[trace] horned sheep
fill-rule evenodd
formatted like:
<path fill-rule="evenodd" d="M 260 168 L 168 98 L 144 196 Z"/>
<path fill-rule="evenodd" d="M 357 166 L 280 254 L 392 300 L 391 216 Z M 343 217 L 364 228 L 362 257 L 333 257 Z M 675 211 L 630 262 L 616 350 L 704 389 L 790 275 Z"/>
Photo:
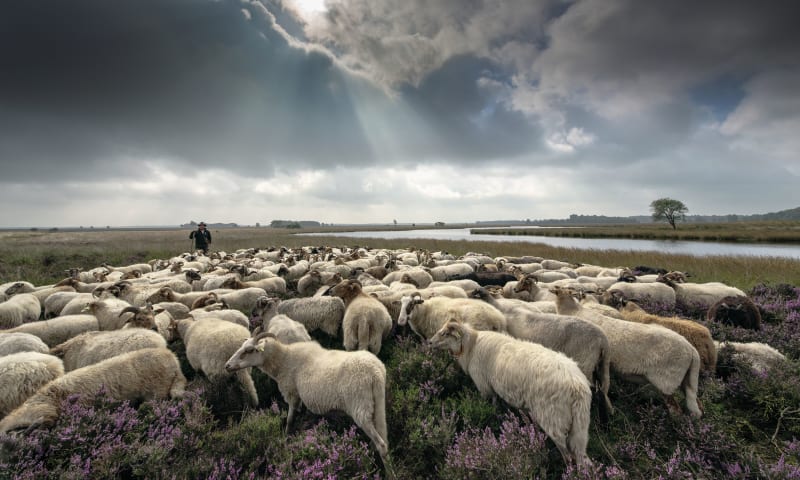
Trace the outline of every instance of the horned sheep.
<path fill-rule="evenodd" d="M 348 352 L 324 349 L 315 341 L 283 344 L 267 332 L 257 336 L 246 339 L 226 363 L 225 368 L 230 372 L 245 368 L 257 367 L 277 382 L 281 394 L 288 405 L 287 432 L 291 425 L 296 411 L 302 403 L 314 414 L 323 414 L 333 410 L 341 410 L 351 417 L 373 442 L 379 454 L 385 461 L 389 450 L 385 406 L 386 371 L 383 363 L 372 353 L 365 351 Z"/>
<path fill-rule="evenodd" d="M 686 276 L 680 272 L 669 272 L 671 273 L 659 275 L 657 281 L 667 285 L 674 290 L 676 298 L 676 303 L 689 307 L 699 307 L 707 310 L 719 301 L 727 297 L 746 297 L 746 294 L 741 290 L 737 288 L 729 286 L 719 282 L 713 282 L 700 284 L 694 283 L 685 283 Z"/>
<path fill-rule="evenodd" d="M 706 314 L 706 320 L 733 326 L 755 330 L 760 330 L 762 318 L 758 308 L 752 300 L 747 297 L 739 296 L 726 296 L 715 303 L 709 308 Z"/>
<path fill-rule="evenodd" d="M 343 279 L 339 273 L 333 272 L 327 272 L 316 270 L 311 270 L 298 280 L 296 289 L 298 294 L 302 296 L 312 295 L 318 288 L 324 285 L 328 285 L 332 286 L 342 281 Z"/>
<path fill-rule="evenodd" d="M 346 350 L 368 350 L 377 355 L 380 351 L 383 339 L 387 337 L 392 327 L 392 320 L 386 308 L 378 300 L 362 291 L 361 284 L 354 280 L 346 280 L 331 288 L 330 294 L 343 300 L 345 307 L 344 317 L 342 321 L 343 341 Z"/>
<path fill-rule="evenodd" d="M 61 360 L 54 356 L 43 353 L 27 351 L 0 357 L 0 419 L 22 404 L 42 386 L 64 374 L 64 367 Z"/>
<path fill-rule="evenodd" d="M 676 294 L 675 290 L 661 283 L 639 283 L 617 282 L 610 286 L 602 295 L 601 299 L 602 303 L 614 307 L 621 306 L 614 302 L 622 298 L 638 302 L 653 302 L 661 304 L 666 308 L 674 308 L 676 303 Z"/>
<path fill-rule="evenodd" d="M 142 400 L 181 397 L 184 393 L 186 380 L 181 371 L 179 361 L 172 352 L 163 348 L 138 350 L 114 357 L 95 364 L 75 370 L 55 379 L 44 386 L 0 422 L 0 433 L 7 433 L 13 430 L 52 425 L 58 417 L 61 404 L 69 396 L 74 394 L 95 395 L 103 389 L 115 400 Z"/>
<path fill-rule="evenodd" d="M 566 463 L 574 462 L 580 465 L 589 462 L 586 452 L 590 419 L 591 392 L 588 380 L 574 361 L 566 356 L 535 343 L 519 340 L 500 333 L 475 330 L 468 325 L 453 320 L 442 327 L 430 340 L 434 348 L 445 349 L 454 355 L 459 365 L 471 378 L 482 395 L 488 397 L 496 394 L 514 407 L 527 410 L 556 445 Z"/>
<path fill-rule="evenodd" d="M 398 325 L 409 325 L 414 332 L 426 339 L 430 339 L 444 324 L 449 318 L 456 314 L 459 320 L 469 324 L 477 330 L 488 330 L 502 332 L 507 332 L 507 320 L 501 312 L 492 306 L 474 299 L 453 299 L 445 297 L 435 297 L 425 300 L 418 294 L 402 296 L 400 314 L 398 318 Z"/>

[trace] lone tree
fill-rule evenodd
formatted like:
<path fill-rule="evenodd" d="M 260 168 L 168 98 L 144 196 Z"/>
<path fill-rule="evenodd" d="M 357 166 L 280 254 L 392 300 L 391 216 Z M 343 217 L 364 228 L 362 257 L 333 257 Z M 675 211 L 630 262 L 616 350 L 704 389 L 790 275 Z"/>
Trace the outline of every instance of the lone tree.
<path fill-rule="evenodd" d="M 661 198 L 651 202 L 650 207 L 652 211 L 652 217 L 654 221 L 660 221 L 665 220 L 671 225 L 673 229 L 676 229 L 676 221 L 685 219 L 685 214 L 688 213 L 688 208 L 680 201 L 669 198 Z"/>

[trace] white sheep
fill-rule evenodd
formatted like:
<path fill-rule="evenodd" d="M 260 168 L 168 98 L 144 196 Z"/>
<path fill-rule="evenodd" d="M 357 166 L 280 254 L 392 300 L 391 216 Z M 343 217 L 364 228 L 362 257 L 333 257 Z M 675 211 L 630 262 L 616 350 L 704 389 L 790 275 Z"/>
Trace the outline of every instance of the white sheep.
<path fill-rule="evenodd" d="M 434 281 L 445 281 L 452 276 L 468 274 L 474 271 L 473 267 L 466 263 L 453 263 L 453 264 L 441 266 L 437 266 L 430 269 L 430 274 Z"/>
<path fill-rule="evenodd" d="M 557 310 L 560 315 L 571 315 L 592 322 L 603 330 L 609 342 L 611 368 L 626 376 L 643 378 L 657 388 L 664 397 L 669 408 L 677 413 L 680 409 L 672 395 L 679 388 L 683 388 L 686 407 L 693 416 L 700 417 L 702 413 L 697 401 L 698 379 L 701 362 L 697 350 L 683 337 L 677 333 L 660 326 L 643 324 L 614 319 L 583 307 L 568 290 L 557 288 L 553 290 L 557 297 Z"/>
<path fill-rule="evenodd" d="M 576 362 L 583 373 L 592 385 L 596 385 L 603 397 L 602 409 L 604 415 L 612 413 L 613 408 L 607 394 L 610 386 L 610 347 L 608 339 L 600 327 L 576 317 L 544 313 L 530 307 L 529 303 L 506 299 L 494 299 L 484 287 L 472 292 L 472 297 L 479 299 L 495 307 L 505 315 L 507 322 L 507 333 L 517 339 L 531 341 L 553 350 L 563 353 Z"/>
<path fill-rule="evenodd" d="M 311 337 L 303 324 L 293 320 L 287 316 L 282 314 L 278 314 L 270 318 L 266 323 L 266 331 L 274 336 L 283 343 L 287 344 L 299 342 L 312 341 Z"/>
<path fill-rule="evenodd" d="M 97 318 L 93 315 L 83 314 L 77 315 L 69 315 L 57 317 L 53 319 L 35 322 L 27 323 L 11 329 L 2 331 L 1 333 L 26 333 L 34 335 L 38 337 L 46 344 L 51 347 L 61 343 L 81 333 L 89 331 L 95 331 L 100 329 Z"/>
<path fill-rule="evenodd" d="M 345 307 L 344 317 L 342 322 L 343 342 L 346 350 L 368 350 L 377 355 L 381 348 L 382 342 L 388 335 L 392 327 L 392 320 L 386 308 L 378 300 L 362 291 L 360 283 L 354 280 L 345 280 L 332 288 L 330 294 L 343 300 Z"/>
<path fill-rule="evenodd" d="M 6 329 L 16 327 L 24 323 L 33 322 L 39 319 L 42 309 L 41 304 L 37 298 L 32 294 L 28 293 L 20 293 L 13 296 L 5 302 L 0 303 L 0 329 Z"/>
<path fill-rule="evenodd" d="M 42 353 L 49 353 L 49 347 L 38 337 L 32 334 L 18 332 L 20 333 L 0 333 L 0 357 L 6 356 L 14 353 L 30 351 Z"/>
<path fill-rule="evenodd" d="M 332 337 L 337 337 L 341 328 L 345 310 L 345 306 L 343 301 L 340 297 L 323 296 L 319 297 L 300 298 L 281 301 L 277 304 L 277 313 L 286 315 L 290 318 L 303 324 L 309 333 L 319 329 Z M 260 304 L 261 309 L 265 306 Z"/>
<path fill-rule="evenodd" d="M 773 347 L 765 343 L 753 342 L 741 343 L 743 342 L 722 341 L 724 342 L 714 341 L 717 352 L 725 348 L 730 348 L 735 352 L 731 355 L 734 359 L 745 362 L 750 365 L 751 369 L 756 372 L 768 371 L 776 366 L 785 362 L 786 358 L 783 354 Z"/>
<path fill-rule="evenodd" d="M 507 332 L 507 322 L 505 317 L 500 311 L 484 302 L 473 299 L 453 299 L 445 297 L 435 297 L 425 300 L 417 294 L 402 297 L 398 325 L 409 325 L 414 332 L 426 339 L 430 339 L 444 324 L 451 317 L 455 315 L 462 321 L 469 324 L 477 330 L 488 330 L 502 332 Z"/>
<path fill-rule="evenodd" d="M 667 308 L 674 308 L 676 303 L 676 291 L 662 283 L 629 283 L 624 281 L 615 283 L 606 290 L 602 295 L 602 303 L 615 307 L 619 306 L 615 301 L 616 298 L 621 298 L 639 303 L 655 302 L 663 305 Z"/>
<path fill-rule="evenodd" d="M 61 404 L 69 395 L 78 394 L 94 396 L 103 389 L 115 400 L 142 400 L 181 397 L 184 393 L 186 380 L 181 371 L 179 361 L 172 352 L 167 349 L 159 348 L 138 350 L 114 357 L 95 364 L 75 370 L 55 379 L 44 386 L 0 422 L 0 433 L 7 433 L 13 430 L 52 425 L 58 417 Z"/>
<path fill-rule="evenodd" d="M 202 308 L 191 310 L 188 316 L 196 320 L 208 318 L 212 318 L 233 323 L 250 329 L 250 321 L 247 315 L 237 310 L 226 309 L 222 303 L 216 303 Z"/>
<path fill-rule="evenodd" d="M 656 284 L 664 284 L 674 289 L 677 303 L 684 306 L 702 308 L 707 310 L 715 304 L 726 297 L 746 297 L 746 294 L 741 290 L 737 288 L 729 286 L 719 282 L 712 282 L 700 284 L 694 283 L 685 283 L 685 275 L 679 272 L 669 272 L 671 273 L 659 275 Z"/>
<path fill-rule="evenodd" d="M 277 383 L 284 400 L 288 403 L 287 432 L 291 426 L 295 412 L 303 404 L 314 414 L 323 414 L 333 410 L 341 410 L 348 414 L 373 442 L 380 456 L 385 461 L 389 450 L 385 406 L 386 371 L 383 363 L 372 353 L 365 351 L 349 352 L 325 349 L 314 341 L 284 344 L 265 332 L 256 337 L 246 339 L 224 366 L 229 372 L 252 367 L 258 367 Z"/>
<path fill-rule="evenodd" d="M 437 282 L 435 281 L 430 283 L 427 288 L 437 287 L 442 286 L 454 286 L 458 287 L 462 289 L 466 292 L 470 292 L 480 287 L 480 284 L 473 280 L 467 279 L 460 280 L 453 280 L 441 282 Z"/>
<path fill-rule="evenodd" d="M 311 270 L 298 280 L 296 289 L 299 295 L 304 296 L 311 295 L 319 288 L 325 285 L 334 286 L 343 280 L 342 276 L 336 272 L 327 272 L 316 270 Z"/>
<path fill-rule="evenodd" d="M 209 380 L 214 381 L 220 378 L 229 376 L 225 369 L 225 362 L 241 345 L 243 341 L 250 337 L 250 331 L 245 327 L 221 320 L 206 318 L 198 320 L 188 318 L 173 322 L 173 330 L 183 341 L 186 347 L 186 357 L 193 369 L 202 372 Z M 253 407 L 258 406 L 258 397 L 249 369 L 239 371 L 235 375 L 247 394 L 249 403 Z"/>
<path fill-rule="evenodd" d="M 57 292 L 50 296 L 43 302 L 44 312 L 44 319 L 48 319 L 60 315 L 62 310 L 68 303 L 82 292 Z"/>
<path fill-rule="evenodd" d="M 418 288 L 426 288 L 433 280 L 430 274 L 421 268 L 407 268 L 409 269 L 397 270 L 388 273 L 381 281 L 386 285 L 391 285 L 392 282 L 400 280 L 405 275 L 407 275 L 415 281 Z"/>
<path fill-rule="evenodd" d="M 195 291 L 184 293 L 175 292 L 174 290 L 169 287 L 162 287 L 147 297 L 147 301 L 154 304 L 167 301 L 180 303 L 191 309 L 194 303 L 199 299 L 207 296 L 210 291 Z M 212 291 L 217 295 L 221 295 L 235 291 L 232 289 L 217 289 Z"/>
<path fill-rule="evenodd" d="M 280 277 L 273 277 L 250 282 L 243 282 L 235 278 L 229 278 L 220 285 L 223 288 L 231 288 L 237 290 L 251 288 L 263 289 L 266 293 L 279 294 L 286 294 L 286 281 Z"/>
<path fill-rule="evenodd" d="M 434 348 L 445 349 L 453 355 L 463 371 L 470 376 L 480 393 L 486 398 L 496 394 L 512 406 L 526 410 L 556 445 L 566 463 L 574 462 L 580 465 L 589 462 L 586 451 L 590 421 L 591 392 L 588 380 L 574 361 L 566 356 L 535 343 L 519 340 L 497 332 L 478 331 L 458 321 L 449 321 L 430 339 Z"/>
<path fill-rule="evenodd" d="M 109 331 L 86 332 L 70 339 L 50 349 L 50 354 L 62 359 L 64 371 L 71 371 L 86 366 L 94 364 L 117 355 L 145 348 L 167 348 L 166 340 L 157 332 L 141 328 L 134 328 Z"/>
<path fill-rule="evenodd" d="M 61 360 L 54 356 L 43 353 L 27 351 L 0 357 L 0 418 L 4 417 L 24 402 L 42 386 L 64 374 L 64 368 Z"/>

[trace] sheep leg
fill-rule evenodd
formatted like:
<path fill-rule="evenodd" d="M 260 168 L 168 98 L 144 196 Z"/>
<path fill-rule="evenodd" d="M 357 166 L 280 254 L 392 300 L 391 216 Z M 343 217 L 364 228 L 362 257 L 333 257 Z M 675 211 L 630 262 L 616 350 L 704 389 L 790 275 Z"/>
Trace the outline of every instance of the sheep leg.
<path fill-rule="evenodd" d="M 386 456 L 388 453 L 388 448 L 386 443 L 380 435 L 372 422 L 373 421 L 361 421 L 354 419 L 356 423 L 366 434 L 373 442 L 381 458 L 385 460 Z"/>
<path fill-rule="evenodd" d="M 672 416 L 677 416 L 682 414 L 682 410 L 680 406 L 672 394 L 664 394 L 663 397 Z"/>
<path fill-rule="evenodd" d="M 245 390 L 248 396 L 249 402 L 252 408 L 256 408 L 258 405 L 258 397 L 256 389 L 250 373 L 251 369 L 247 368 L 238 371 L 236 375 L 239 381 Z"/>
<path fill-rule="evenodd" d="M 285 433 L 288 435 L 290 432 L 290 428 L 293 421 L 296 410 L 299 409 L 301 402 L 300 398 L 297 396 L 293 396 L 285 399 L 289 405 L 288 410 L 286 425 L 286 429 Z"/>

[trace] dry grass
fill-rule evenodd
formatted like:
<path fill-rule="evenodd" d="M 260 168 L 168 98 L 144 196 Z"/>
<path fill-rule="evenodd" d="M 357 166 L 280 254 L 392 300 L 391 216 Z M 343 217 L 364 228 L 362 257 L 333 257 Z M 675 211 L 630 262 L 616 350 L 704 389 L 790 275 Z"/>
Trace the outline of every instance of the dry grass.
<path fill-rule="evenodd" d="M 657 223 L 628 225 L 584 226 L 580 228 L 516 229 L 511 230 L 502 228 L 479 231 L 488 234 L 535 235 L 586 238 L 614 238 L 692 240 L 752 243 L 800 243 L 800 221 L 770 221 L 766 222 L 697 223 L 679 223 L 678 228 L 674 230 L 666 223 Z"/>
<path fill-rule="evenodd" d="M 695 282 L 720 281 L 747 290 L 760 283 L 800 285 L 800 260 L 772 257 L 730 256 L 698 257 L 686 255 L 673 255 L 649 252 L 610 250 L 586 250 L 556 247 L 526 242 L 497 242 L 453 241 L 422 239 L 401 239 L 397 240 L 335 237 L 331 236 L 308 237 L 294 235 L 298 230 L 246 227 L 238 228 L 212 229 L 214 250 L 231 251 L 241 248 L 279 246 L 296 247 L 305 245 L 364 246 L 375 248 L 402 248 L 413 247 L 447 251 L 455 255 L 461 255 L 469 251 L 483 252 L 491 256 L 516 255 L 534 255 L 573 262 L 609 266 L 629 266 L 644 265 L 691 272 Z M 168 258 L 190 250 L 188 230 L 113 230 L 95 229 L 79 231 L 12 231 L 0 232 L 0 283 L 16 280 L 26 280 L 38 285 L 53 283 L 63 278 L 65 269 L 72 267 L 88 269 L 106 262 L 113 265 L 122 265 L 146 261 L 156 258 Z M 320 228 L 312 231 L 329 232 L 340 231 L 344 228 Z M 312 229 L 303 229 L 304 234 Z"/>

